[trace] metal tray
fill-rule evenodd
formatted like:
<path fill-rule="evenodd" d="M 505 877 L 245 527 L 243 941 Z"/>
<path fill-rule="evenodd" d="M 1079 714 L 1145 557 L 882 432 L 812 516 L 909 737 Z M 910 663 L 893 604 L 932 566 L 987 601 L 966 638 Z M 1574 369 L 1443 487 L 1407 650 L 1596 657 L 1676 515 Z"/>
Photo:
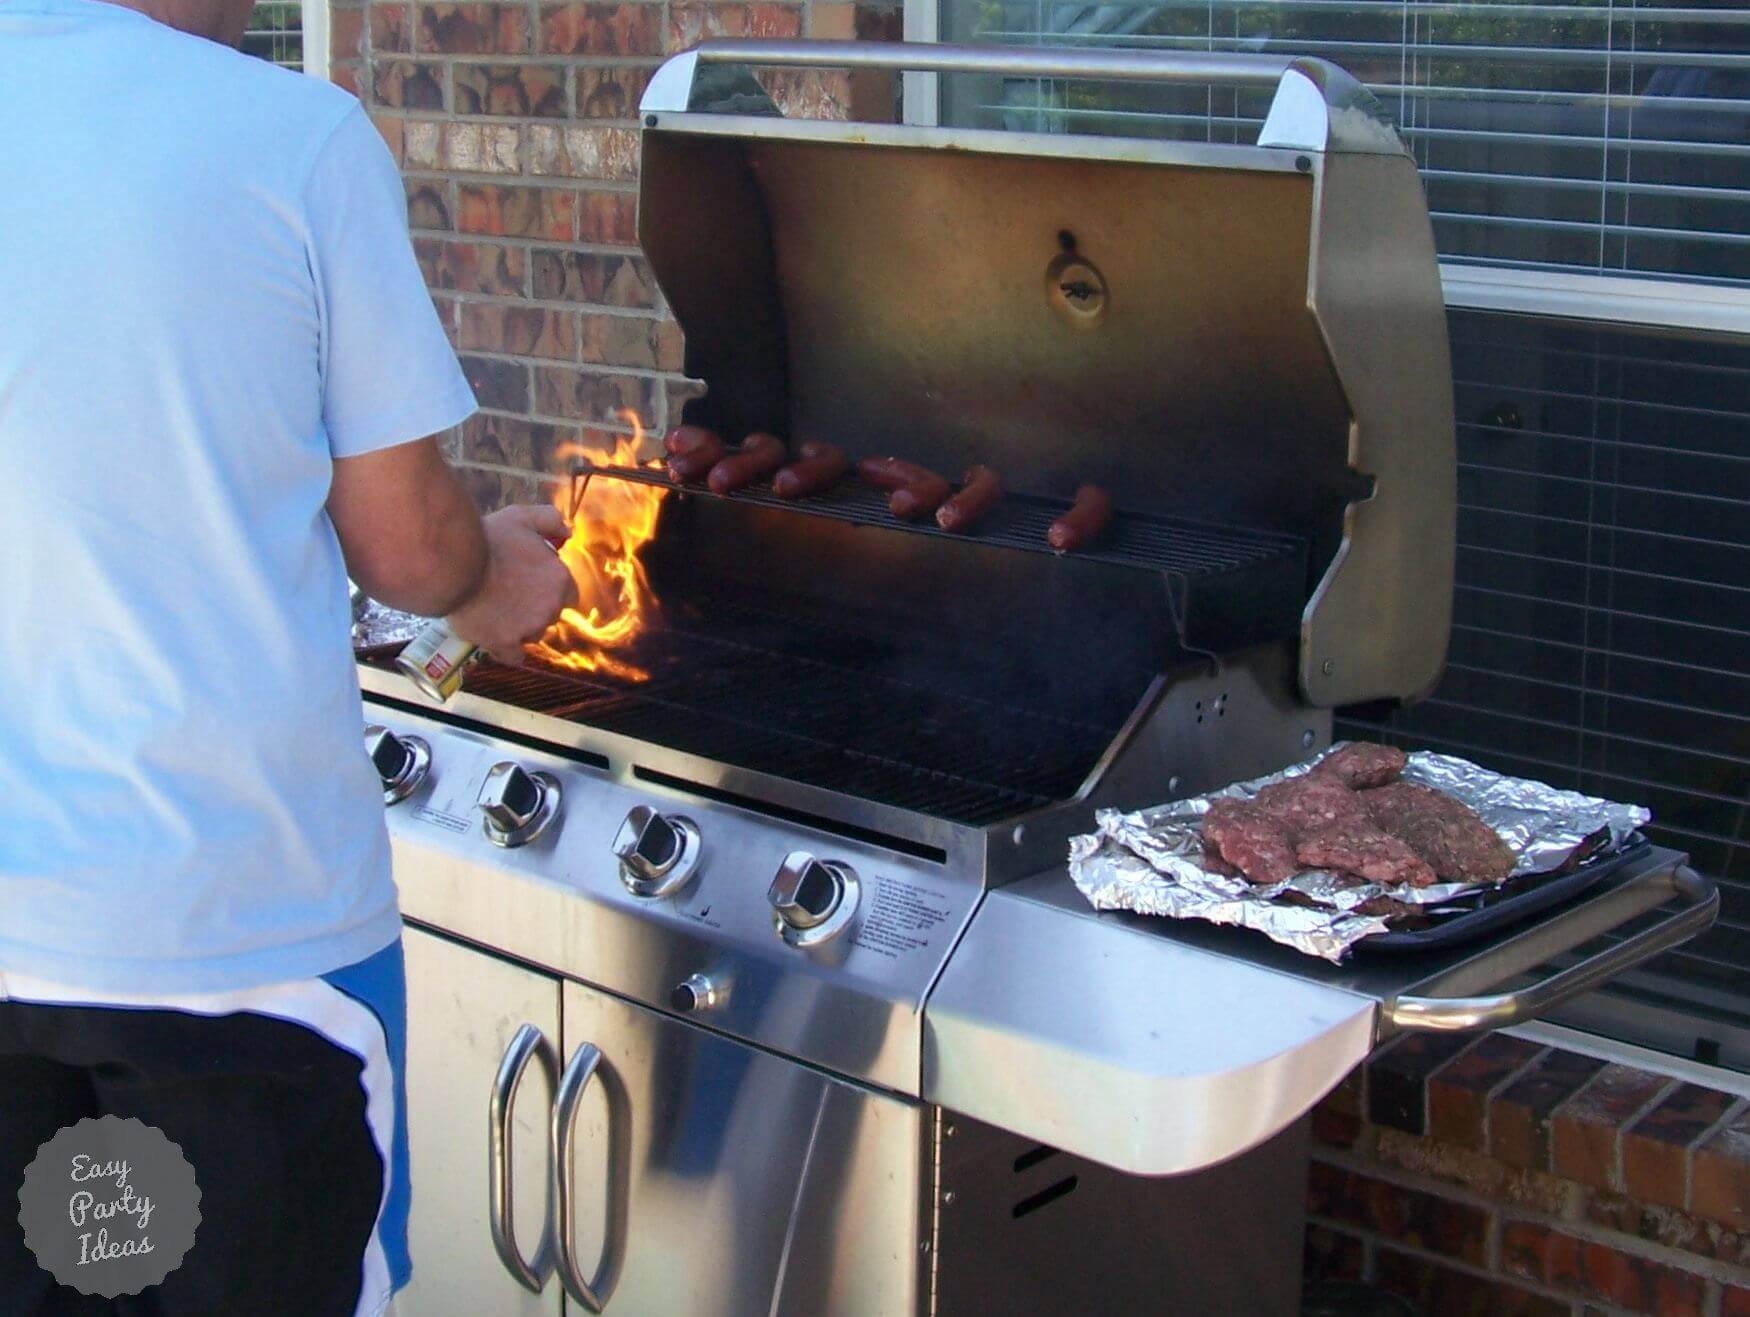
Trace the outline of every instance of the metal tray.
<path fill-rule="evenodd" d="M 1648 851 L 1652 845 L 1637 832 L 1615 853 L 1588 861 L 1567 873 L 1524 874 L 1488 891 L 1459 898 L 1428 916 L 1431 926 L 1411 931 L 1389 932 L 1359 939 L 1353 946 L 1357 952 L 1416 953 L 1456 946 L 1498 931 L 1581 894 Z"/>

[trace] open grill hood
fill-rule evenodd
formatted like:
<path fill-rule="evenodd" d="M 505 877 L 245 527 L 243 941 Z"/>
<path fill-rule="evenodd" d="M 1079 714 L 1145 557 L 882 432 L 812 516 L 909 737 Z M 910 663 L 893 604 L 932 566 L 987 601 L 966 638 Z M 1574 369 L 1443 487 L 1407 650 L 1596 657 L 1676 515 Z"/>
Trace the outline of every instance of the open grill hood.
<path fill-rule="evenodd" d="M 713 41 L 665 65 L 645 98 L 639 237 L 688 342 L 687 372 L 709 386 L 685 416 L 735 439 L 755 429 L 834 442 L 855 453 L 894 452 L 955 476 L 973 461 L 993 465 L 1018 494 L 1067 500 L 1084 480 L 1112 488 L 1122 511 L 1298 535 L 1308 546 L 1297 685 L 1316 706 L 1425 694 L 1443 667 L 1449 621 L 1454 529 L 1453 421 L 1444 313 L 1426 206 L 1414 165 L 1363 90 L 1333 65 L 1272 59 L 1183 60 L 1185 79 L 1276 84 L 1262 146 L 1248 147 L 784 120 L 745 66 L 836 63 L 955 68 L 956 48 Z M 1010 52 L 1021 76 L 1140 77 L 1125 52 Z"/>

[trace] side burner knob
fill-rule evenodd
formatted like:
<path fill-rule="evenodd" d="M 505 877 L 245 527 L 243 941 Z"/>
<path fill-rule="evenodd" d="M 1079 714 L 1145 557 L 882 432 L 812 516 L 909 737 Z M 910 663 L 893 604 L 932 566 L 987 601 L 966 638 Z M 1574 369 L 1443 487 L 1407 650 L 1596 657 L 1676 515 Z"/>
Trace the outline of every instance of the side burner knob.
<path fill-rule="evenodd" d="M 509 848 L 524 845 L 540 836 L 557 815 L 561 792 L 559 781 L 543 771 L 530 771 L 511 761 L 501 761 L 489 770 L 477 799 L 486 836 L 497 845 Z"/>
<path fill-rule="evenodd" d="M 430 751 L 427 742 L 418 736 L 399 736 L 381 725 L 367 725 L 365 729 L 365 747 L 379 775 L 386 806 L 398 803 L 413 793 L 425 779 L 430 767 Z"/>
<path fill-rule="evenodd" d="M 841 862 L 821 860 L 802 850 L 787 854 L 768 891 L 776 931 L 790 945 L 803 947 L 821 944 L 842 932 L 854 915 L 860 892 L 859 880 L 850 866 Z"/>
<path fill-rule="evenodd" d="M 697 826 L 685 817 L 663 815 L 650 806 L 638 805 L 629 812 L 615 837 L 613 850 L 620 863 L 620 875 L 627 888 L 636 895 L 653 899 L 670 896 L 684 887 L 698 869 L 702 851 L 701 837 Z"/>

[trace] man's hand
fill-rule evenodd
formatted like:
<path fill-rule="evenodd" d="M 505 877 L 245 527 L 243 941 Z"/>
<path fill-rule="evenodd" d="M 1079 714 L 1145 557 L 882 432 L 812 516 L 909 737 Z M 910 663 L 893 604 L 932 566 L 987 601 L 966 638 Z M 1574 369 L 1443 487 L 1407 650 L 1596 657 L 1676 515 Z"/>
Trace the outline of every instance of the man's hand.
<path fill-rule="evenodd" d="M 523 662 L 522 644 L 537 640 L 563 609 L 575 603 L 575 586 L 570 574 L 555 549 L 555 541 L 563 541 L 569 529 L 561 513 L 551 506 L 521 505 L 506 508 L 483 519 L 488 556 L 485 574 L 476 591 L 447 617 L 452 629 L 460 636 L 488 650 L 497 661 L 515 666 Z"/>

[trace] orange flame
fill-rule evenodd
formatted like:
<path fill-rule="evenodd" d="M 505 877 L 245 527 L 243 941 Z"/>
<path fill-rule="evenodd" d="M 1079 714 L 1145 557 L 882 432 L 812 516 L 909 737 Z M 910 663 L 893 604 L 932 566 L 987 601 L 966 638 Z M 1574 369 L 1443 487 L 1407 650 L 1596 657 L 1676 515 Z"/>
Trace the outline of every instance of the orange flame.
<path fill-rule="evenodd" d="M 612 652 L 630 645 L 657 615 L 659 603 L 649 584 L 639 553 L 655 534 L 665 490 L 624 479 L 594 478 L 587 480 L 579 507 L 571 508 L 574 481 L 561 483 L 554 495 L 556 506 L 573 515 L 571 536 L 559 551 L 577 586 L 578 606 L 566 609 L 538 642 L 526 648 L 531 657 L 549 665 L 575 671 L 600 672 L 632 683 L 647 680 L 649 673 Z M 634 412 L 624 409 L 616 414 L 634 428 L 632 437 L 616 439 L 607 453 L 576 443 L 560 445 L 554 458 L 568 465 L 579 460 L 598 467 L 636 467 L 646 433 Z"/>

